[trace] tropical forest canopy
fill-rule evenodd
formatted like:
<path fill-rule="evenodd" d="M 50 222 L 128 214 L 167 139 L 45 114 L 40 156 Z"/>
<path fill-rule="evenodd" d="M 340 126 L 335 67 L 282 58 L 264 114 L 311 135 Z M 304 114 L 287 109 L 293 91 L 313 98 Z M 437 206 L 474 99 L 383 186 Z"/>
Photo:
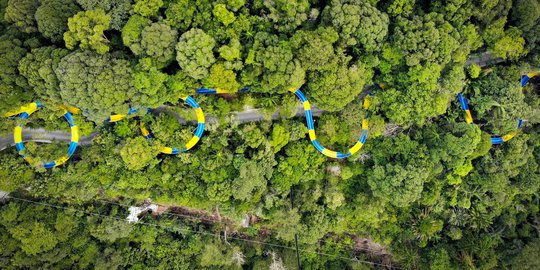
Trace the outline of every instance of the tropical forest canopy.
<path fill-rule="evenodd" d="M 538 269 L 540 244 L 540 87 L 538 76 L 522 89 L 519 82 L 522 75 L 540 69 L 540 0 L 332 0 L 326 1 L 310 0 L 0 0 L 0 110 L 2 114 L 38 100 L 45 105 L 27 120 L 0 117 L 0 136 L 9 136 L 18 122 L 28 128 L 70 132 L 61 105 L 79 107 L 81 113 L 73 116 L 83 135 L 95 134 L 90 145 L 81 146 L 65 165 L 49 170 L 24 161 L 13 146 L 0 152 L 0 188 L 13 197 L 0 203 L 0 269 L 39 268 L 162 269 L 294 269 L 297 265 L 293 247 L 297 234 L 301 263 L 304 269 L 361 269 L 385 265 L 425 269 Z M 325 111 L 315 122 L 319 143 L 333 150 L 347 150 L 362 134 L 362 120 L 369 114 L 370 133 L 362 151 L 343 161 L 325 157 L 310 144 L 304 117 L 295 117 L 301 106 L 289 89 L 301 89 L 313 105 Z M 207 116 L 213 116 L 198 146 L 178 156 L 159 154 L 162 146 L 183 146 L 192 136 L 195 113 L 179 99 L 192 94 Z M 127 205 L 137 205 L 149 199 L 158 204 L 191 209 L 190 215 L 146 215 L 140 224 L 126 223 Z M 36 162 L 64 156 L 68 142 L 25 143 Z M 232 113 L 258 107 L 267 117 L 263 122 L 239 122 Z M 515 137 L 500 145 L 492 145 L 490 137 L 516 132 L 518 118 L 526 120 Z M 467 124 L 456 94 L 467 96 L 475 124 Z M 218 95 L 195 95 L 194 90 L 203 87 L 234 93 L 248 87 L 249 93 Z M 143 108 L 117 124 L 105 122 L 111 114 L 125 114 L 132 108 Z M 152 131 L 154 139 L 146 141 L 139 129 L 141 122 Z M 367 115 L 361 102 L 369 92 L 373 96 Z M 191 214 L 204 212 L 220 218 L 193 219 Z M 166 105 L 161 113 L 148 113 L 144 108 L 155 108 Z M 184 117 L 188 123 L 180 124 L 176 116 Z M 278 111 L 278 120 L 271 121 L 271 115 Z"/>

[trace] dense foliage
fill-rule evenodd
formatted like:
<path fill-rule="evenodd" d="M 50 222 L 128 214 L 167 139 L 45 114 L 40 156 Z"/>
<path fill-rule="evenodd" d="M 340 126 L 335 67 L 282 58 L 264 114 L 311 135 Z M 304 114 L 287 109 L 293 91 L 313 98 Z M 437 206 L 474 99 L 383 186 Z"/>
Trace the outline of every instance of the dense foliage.
<path fill-rule="evenodd" d="M 521 90 L 519 76 L 540 67 L 540 2 L 536 0 L 507 0 L 487 1 L 342 0 L 320 1 L 296 0 L 255 1 L 233 0 L 0 0 L 0 114 L 10 111 L 37 99 L 47 106 L 23 122 L 27 128 L 70 131 L 59 105 L 77 106 L 82 112 L 74 117 L 83 135 L 95 134 L 90 144 L 82 146 L 64 166 L 49 170 L 26 164 L 13 147 L 0 152 L 0 189 L 28 200 L 10 199 L 0 204 L 0 265 L 1 269 L 30 268 L 149 268 L 214 269 L 219 268 L 288 269 L 296 266 L 292 245 L 297 234 L 304 269 L 363 269 L 371 266 L 346 259 L 351 258 L 407 268 L 444 269 L 538 269 L 540 241 L 540 89 L 538 77 Z M 345 152 L 362 135 L 362 121 L 366 116 L 362 101 L 370 92 L 369 137 L 361 152 L 344 161 L 325 158 L 310 143 L 303 117 L 294 118 L 301 105 L 289 90 L 301 88 L 312 104 L 326 112 L 316 119 L 317 138 L 323 146 Z M 194 96 L 208 117 L 204 136 L 196 147 L 178 156 L 159 154 L 164 146 L 182 148 L 192 136 L 196 113 L 179 100 L 201 86 L 234 92 L 245 87 L 251 92 L 218 96 Z M 131 206 L 148 200 L 186 210 L 183 216 L 174 216 L 174 212 L 144 217 L 144 224 L 126 224 L 126 206 L 106 204 L 110 200 Z M 28 141 L 27 150 L 37 160 L 52 160 L 66 153 L 66 143 L 40 144 Z M 233 112 L 258 107 L 267 119 L 259 122 L 239 121 Z M 456 95 L 462 91 L 468 99 L 476 125 L 466 124 Z M 490 135 L 504 135 L 516 130 L 518 117 L 526 124 L 513 139 L 501 145 L 491 145 Z M 8 135 L 19 119 L 0 118 L 0 135 Z M 126 114 L 131 108 L 138 111 L 118 123 L 105 123 L 111 113 Z M 152 131 L 152 141 L 141 137 L 140 124 Z M 212 213 L 211 221 L 192 218 L 201 212 Z M 287 248 L 271 248 L 273 242 Z M 224 240 L 232 233 L 237 240 Z"/>

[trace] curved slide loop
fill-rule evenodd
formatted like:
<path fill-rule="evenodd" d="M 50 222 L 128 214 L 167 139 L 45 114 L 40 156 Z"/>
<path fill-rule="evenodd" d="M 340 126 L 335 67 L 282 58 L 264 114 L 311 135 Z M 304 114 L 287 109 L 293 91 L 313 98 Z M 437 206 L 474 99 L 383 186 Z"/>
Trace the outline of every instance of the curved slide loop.
<path fill-rule="evenodd" d="M 363 119 L 362 124 L 362 134 L 358 141 L 353 147 L 349 149 L 347 153 L 342 153 L 330 150 L 320 145 L 319 141 L 317 140 L 314 128 L 314 123 L 312 115 L 310 103 L 309 102 L 300 89 L 292 88 L 288 90 L 293 93 L 300 99 L 303 104 L 304 109 L 306 117 L 306 121 L 308 126 L 309 137 L 314 147 L 320 152 L 328 157 L 340 159 L 349 157 L 357 152 L 361 149 L 367 138 L 368 133 L 369 129 L 367 117 Z M 365 97 L 363 104 L 363 108 L 366 110 L 370 107 L 371 95 Z"/>
<path fill-rule="evenodd" d="M 540 76 L 540 71 L 535 71 L 537 72 L 531 72 L 527 74 L 522 76 L 520 83 L 521 83 L 521 89 L 527 85 L 528 81 L 534 77 L 539 76 Z"/>
<path fill-rule="evenodd" d="M 513 131 L 503 136 L 492 136 L 491 143 L 495 145 L 504 143 L 508 141 L 518 134 L 518 131 L 520 129 L 523 127 L 523 119 L 518 119 L 517 128 L 518 130 Z M 465 112 L 465 119 L 468 124 L 474 124 L 474 120 L 473 120 L 471 112 L 469 108 L 467 99 L 459 92 L 458 97 L 460 102 L 462 110 L 466 111 Z M 540 75 L 540 72 L 532 72 L 525 75 L 521 77 L 520 83 L 521 91 L 525 87 L 529 80 L 534 77 Z"/>
<path fill-rule="evenodd" d="M 68 149 L 67 154 L 51 162 L 41 162 L 41 165 L 45 168 L 53 168 L 61 165 L 65 163 L 74 153 L 78 146 L 79 136 L 79 127 L 75 123 L 71 112 L 67 110 L 74 107 L 63 106 L 59 106 L 65 110 L 63 115 L 69 124 L 71 129 L 71 141 Z M 18 152 L 24 159 L 30 163 L 34 161 L 32 158 L 24 153 L 25 148 L 24 143 L 22 139 L 22 133 L 23 125 L 19 123 L 14 129 L 14 141 Z M 34 112 L 43 107 L 42 103 L 36 102 L 20 107 L 19 111 L 20 113 L 18 114 L 20 119 L 27 119 Z"/>
<path fill-rule="evenodd" d="M 16 110 L 5 113 L 4 116 L 9 117 L 11 117 L 19 115 L 19 117 L 25 116 L 26 119 L 29 116 L 43 106 L 38 102 L 34 102 L 26 105 L 24 105 L 22 106 Z"/>
<path fill-rule="evenodd" d="M 185 152 L 194 147 L 198 142 L 202 136 L 205 128 L 205 116 L 202 110 L 197 102 L 191 96 L 187 96 L 182 99 L 192 107 L 196 111 L 198 124 L 192 138 L 188 142 L 183 149 L 176 148 L 172 147 L 164 147 L 161 151 L 161 153 L 168 154 L 177 154 Z M 143 136 L 148 139 L 151 139 L 152 137 L 149 130 L 148 130 L 141 121 L 140 125 L 140 129 Z"/>
<path fill-rule="evenodd" d="M 126 118 L 132 114 L 137 112 L 140 110 L 130 107 L 128 112 L 126 116 L 126 114 L 121 114 L 111 115 L 106 121 L 110 123 L 117 122 L 122 120 Z"/>

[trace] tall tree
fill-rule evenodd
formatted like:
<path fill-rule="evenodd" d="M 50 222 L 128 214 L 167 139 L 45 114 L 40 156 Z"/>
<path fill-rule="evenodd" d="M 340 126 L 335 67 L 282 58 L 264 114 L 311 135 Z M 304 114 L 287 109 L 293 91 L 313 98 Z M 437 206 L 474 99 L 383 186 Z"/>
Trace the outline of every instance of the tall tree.
<path fill-rule="evenodd" d="M 64 38 L 67 49 L 74 49 L 78 43 L 82 50 L 88 49 L 92 49 L 101 54 L 103 54 L 109 51 L 108 40 L 104 34 L 105 30 L 109 29 L 111 17 L 105 13 L 102 9 L 87 11 L 81 11 L 74 16 L 68 19 L 68 23 L 69 31 L 64 33 Z"/>
<path fill-rule="evenodd" d="M 176 46 L 177 55 L 176 58 L 181 68 L 191 77 L 199 80 L 208 76 L 210 66 L 216 61 L 213 50 L 216 45 L 215 39 L 200 29 L 193 28 L 180 36 L 180 40 Z"/>
<path fill-rule="evenodd" d="M 55 43 L 60 43 L 63 39 L 63 35 L 68 29 L 68 19 L 77 13 L 81 9 L 71 0 L 46 0 L 41 2 L 35 13 L 35 19 L 37 23 L 37 27 L 39 31 L 44 37 L 48 38 Z"/>
<path fill-rule="evenodd" d="M 54 72 L 58 78 L 60 87 L 60 95 L 65 103 L 80 108 L 89 119 L 96 122 L 100 122 L 106 120 L 111 113 L 117 113 L 124 114 L 129 111 L 128 99 L 134 95 L 132 76 L 132 70 L 128 62 L 125 60 L 113 57 L 107 54 L 103 55 L 99 55 L 88 51 L 76 51 L 62 58 Z"/>

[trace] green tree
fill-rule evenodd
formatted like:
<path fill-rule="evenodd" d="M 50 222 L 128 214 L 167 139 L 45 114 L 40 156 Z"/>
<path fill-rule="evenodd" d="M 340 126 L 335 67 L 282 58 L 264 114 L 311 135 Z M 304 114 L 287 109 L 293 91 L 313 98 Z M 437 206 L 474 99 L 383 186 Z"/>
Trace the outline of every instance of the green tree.
<path fill-rule="evenodd" d="M 49 251 L 57 245 L 58 241 L 54 233 L 47 228 L 45 226 L 43 223 L 34 222 L 33 224 L 20 224 L 24 226 L 21 226 L 12 228 L 10 232 L 14 238 L 18 239 L 21 243 L 21 248 L 25 253 L 29 255 L 33 255 L 44 252 Z"/>
<path fill-rule="evenodd" d="M 480 66 L 476 64 L 471 64 L 468 68 L 468 70 L 467 70 L 470 77 L 470 78 L 474 79 L 479 77 L 480 75 L 481 70 L 482 70 Z"/>
<path fill-rule="evenodd" d="M 150 57 L 155 62 L 157 66 L 165 66 L 173 60 L 174 56 L 174 46 L 176 45 L 178 36 L 176 31 L 166 24 L 160 23 L 154 23 L 150 24 L 150 21 L 137 15 L 133 15 L 123 29 L 122 36 L 125 45 L 128 45 L 135 55 L 142 57 Z"/>
<path fill-rule="evenodd" d="M 271 21 L 274 27 L 280 32 L 292 32 L 305 21 L 308 19 L 310 5 L 308 0 L 286 0 L 268 1 L 258 0 L 253 2 L 256 9 L 263 9 L 267 13 L 266 20 Z"/>
<path fill-rule="evenodd" d="M 83 9 L 88 11 L 92 10 L 101 9 L 105 11 L 111 17 L 110 22 L 111 28 L 117 30 L 121 30 L 129 18 L 133 0 L 75 0 Z"/>
<path fill-rule="evenodd" d="M 133 138 L 128 138 L 125 144 L 120 151 L 120 155 L 126 164 L 126 167 L 131 170 L 139 170 L 143 168 L 152 163 L 159 152 L 157 148 L 151 144 L 146 139 L 141 136 Z"/>
<path fill-rule="evenodd" d="M 44 1 L 40 1 L 40 5 L 35 12 L 35 19 L 37 23 L 37 27 L 39 31 L 44 37 L 48 38 L 55 43 L 60 43 L 63 39 L 63 35 L 68 29 L 68 19 L 77 13 L 81 9 L 71 0 L 46 0 Z"/>
<path fill-rule="evenodd" d="M 392 0 L 386 5 L 388 6 L 386 10 L 387 10 L 388 14 L 395 16 L 397 16 L 401 15 L 406 16 L 410 15 L 413 11 L 416 0 Z"/>
<path fill-rule="evenodd" d="M 160 23 L 155 23 L 145 28 L 142 32 L 141 46 L 144 50 L 145 54 L 160 63 L 168 63 L 173 59 L 174 55 L 174 47 L 177 41 L 177 31 L 164 24 Z"/>
<path fill-rule="evenodd" d="M 236 191 L 233 194 L 234 198 L 240 200 L 250 200 L 254 195 L 254 193 L 262 194 L 266 189 L 266 185 L 267 181 L 263 170 L 263 166 L 252 160 L 242 162 L 238 170 L 239 174 L 238 178 L 233 182 L 232 188 Z"/>
<path fill-rule="evenodd" d="M 470 101 L 470 106 L 475 113 L 477 119 L 481 121 L 486 121 L 487 123 L 483 130 L 494 135 L 502 135 L 515 130 L 517 123 L 517 119 L 533 119 L 534 112 L 532 107 L 525 102 L 524 96 L 519 89 L 519 84 L 514 81 L 508 81 L 500 77 L 495 72 L 480 78 L 469 85 L 471 92 L 468 97 Z M 535 122 L 538 120 L 532 120 Z"/>
<path fill-rule="evenodd" d="M 433 117 L 445 113 L 448 106 L 449 99 L 455 95 L 455 90 L 451 89 L 442 91 L 443 87 L 441 83 L 445 83 L 444 78 L 441 78 L 443 66 L 429 63 L 424 66 L 420 65 L 410 68 L 407 73 L 402 73 L 397 76 L 388 74 L 384 78 L 386 82 L 395 81 L 385 87 L 385 91 L 378 91 L 375 93 L 376 99 L 380 103 L 379 107 L 373 106 L 376 110 L 380 109 L 391 122 L 402 125 L 409 125 L 413 123 L 423 124 L 428 117 Z M 463 68 L 460 66 L 461 75 L 458 79 L 464 78 Z M 458 83 L 454 81 L 453 87 L 459 87 Z M 452 75 L 449 71 L 446 76 Z M 457 80 L 461 84 L 463 80 Z M 430 104 L 430 106 L 425 106 L 425 104 Z"/>
<path fill-rule="evenodd" d="M 237 11 L 246 4 L 246 0 L 227 0 L 226 2 L 228 7 L 233 11 Z"/>
<path fill-rule="evenodd" d="M 427 179 L 428 175 L 423 168 L 419 168 L 409 165 L 404 167 L 400 165 L 387 164 L 386 166 L 379 165 L 374 167 L 373 173 L 368 176 L 368 182 L 373 192 L 374 196 L 387 200 L 396 206 L 401 207 L 405 207 L 419 199 L 423 188 L 423 184 Z"/>
<path fill-rule="evenodd" d="M 278 165 L 275 172 L 272 176 L 271 181 L 272 186 L 282 193 L 288 193 L 292 185 L 320 180 L 324 177 L 322 166 L 326 158 L 322 155 L 313 147 L 303 140 L 298 142 L 288 144 L 285 148 L 285 155 L 277 157 Z"/>
<path fill-rule="evenodd" d="M 527 52 L 524 49 L 525 40 L 522 36 L 522 31 L 515 27 L 512 27 L 505 31 L 504 37 L 496 41 L 493 46 L 492 50 L 495 55 L 504 59 L 517 60 L 521 56 Z"/>
<path fill-rule="evenodd" d="M 203 267 L 207 267 L 211 266 L 218 267 L 232 266 L 234 262 L 233 259 L 233 253 L 235 249 L 234 247 L 226 246 L 220 241 L 214 241 L 207 244 L 204 248 L 201 253 L 200 265 Z"/>
<path fill-rule="evenodd" d="M 5 22 L 9 23 L 13 25 L 22 32 L 29 33 L 37 32 L 36 22 L 34 15 L 39 5 L 39 1 L 35 0 L 9 0 L 7 6 L 5 10 L 4 17 Z"/>
<path fill-rule="evenodd" d="M 132 71 L 129 64 L 126 60 L 115 58 L 109 55 L 100 55 L 87 51 L 76 51 L 62 58 L 55 70 L 56 75 L 58 79 L 60 88 L 60 95 L 65 103 L 80 108 L 88 119 L 97 122 L 101 122 L 107 119 L 111 113 L 127 113 L 130 106 L 126 103 L 135 93 L 133 88 Z"/>
<path fill-rule="evenodd" d="M 5 112 L 12 110 L 20 106 L 20 103 L 29 102 L 33 96 L 32 92 L 27 90 L 28 88 L 28 84 L 25 78 L 19 74 L 17 67 L 19 62 L 26 54 L 27 50 L 24 46 L 22 41 L 15 36 L 9 34 L 0 35 L 0 53 L 4 56 L 0 58 L 0 93 L 3 97 L 0 102 L 0 111 Z"/>
<path fill-rule="evenodd" d="M 95 217 L 87 217 L 88 227 L 88 231 L 92 236 L 101 241 L 107 243 L 114 243 L 117 239 L 126 238 L 130 235 L 130 233 L 135 227 L 124 220 L 110 219 L 102 219 Z M 118 213 L 118 209 L 111 209 L 110 215 L 114 215 Z"/>
<path fill-rule="evenodd" d="M 240 59 L 241 49 L 241 45 L 238 39 L 232 39 L 229 45 L 225 45 L 220 47 L 218 50 L 221 58 L 225 59 L 227 61 L 233 61 L 237 59 Z"/>
<path fill-rule="evenodd" d="M 517 1 L 513 1 L 513 6 L 514 4 L 512 15 L 513 19 L 518 23 L 518 27 L 523 31 L 526 32 L 532 29 L 537 23 L 540 18 L 540 3 L 535 0 L 519 0 Z"/>
<path fill-rule="evenodd" d="M 245 59 L 246 66 L 242 72 L 242 78 L 243 84 L 251 87 L 253 92 L 266 93 L 286 93 L 288 89 L 300 87 L 304 83 L 305 75 L 305 70 L 303 69 L 299 60 L 295 58 L 290 44 L 285 41 L 280 41 L 279 37 L 263 32 L 258 32 L 255 36 L 255 41 L 249 52 L 246 61 Z"/>
<path fill-rule="evenodd" d="M 182 34 L 176 48 L 177 53 L 176 58 L 182 69 L 191 77 L 198 80 L 205 78 L 209 75 L 209 68 L 216 60 L 214 56 L 213 50 L 216 45 L 215 39 L 200 29 L 194 28 Z"/>
<path fill-rule="evenodd" d="M 197 7 L 200 6 L 199 3 L 194 3 L 187 0 L 177 0 L 170 3 L 165 13 L 165 22 L 171 26 L 177 29 L 181 32 L 186 32 L 192 25 L 193 20 L 197 13 Z"/>
<path fill-rule="evenodd" d="M 536 238 L 527 244 L 520 252 L 517 256 L 514 257 L 511 263 L 513 269 L 525 269 L 529 270 L 536 269 L 540 267 L 540 260 L 536 254 L 536 252 L 540 246 L 540 239 Z"/>
<path fill-rule="evenodd" d="M 301 215 L 296 207 L 295 209 L 285 210 L 280 210 L 275 211 L 272 215 L 272 219 L 276 221 L 277 228 L 275 230 L 277 238 L 286 241 L 294 241 L 294 235 L 298 233 L 301 222 Z"/>
<path fill-rule="evenodd" d="M 367 181 L 374 195 L 397 207 L 407 207 L 419 199 L 424 187 L 424 183 L 428 181 L 433 171 L 433 165 L 426 155 L 426 147 L 404 135 L 400 135 L 391 139 L 384 139 L 377 148 L 372 150 L 371 154 L 373 161 L 373 167 L 366 173 Z"/>
<path fill-rule="evenodd" d="M 334 51 L 333 45 L 336 43 L 339 37 L 336 31 L 329 27 L 324 28 L 320 27 L 313 31 L 297 30 L 291 39 L 291 43 L 296 52 L 298 58 L 302 65 L 307 71 L 316 70 L 327 70 L 336 68 L 339 59 Z"/>
<path fill-rule="evenodd" d="M 282 148 L 288 144 L 290 136 L 290 132 L 287 129 L 287 127 L 280 124 L 274 124 L 272 131 L 271 136 L 270 144 L 272 145 L 274 152 L 275 153 L 279 152 Z"/>
<path fill-rule="evenodd" d="M 351 58 L 341 54 L 338 66 L 336 64 L 332 69 L 312 72 L 308 74 L 308 82 L 309 94 L 313 99 L 313 103 L 322 109 L 330 111 L 337 111 L 342 110 L 348 104 L 354 100 L 362 91 L 365 84 L 369 81 L 372 76 L 372 71 L 361 64 L 363 63 L 353 64 L 350 63 Z"/>
<path fill-rule="evenodd" d="M 204 79 L 204 84 L 206 87 L 217 88 L 223 89 L 231 92 L 232 93 L 236 92 L 240 88 L 240 84 L 236 81 L 236 74 L 234 71 L 226 69 L 222 63 L 216 63 L 211 67 L 209 77 L 205 81 Z"/>
<path fill-rule="evenodd" d="M 151 20 L 142 16 L 136 14 L 131 16 L 127 22 L 122 30 L 122 38 L 124 45 L 128 46 L 135 55 L 143 54 L 144 50 L 141 45 L 142 33 L 144 29 L 152 24 Z"/>
<path fill-rule="evenodd" d="M 49 47 L 43 47 L 34 49 L 19 61 L 19 72 L 27 79 L 29 84 L 40 98 L 55 103 L 61 104 L 62 102 L 58 85 L 59 83 L 55 73 L 55 70 L 62 58 L 66 56 L 69 52 L 68 50 L 51 46 Z"/>
<path fill-rule="evenodd" d="M 214 6 L 213 11 L 214 16 L 223 24 L 226 26 L 230 25 L 232 23 L 236 20 L 234 13 L 227 10 L 227 6 L 224 4 L 218 4 Z"/>
<path fill-rule="evenodd" d="M 344 46 L 353 46 L 360 45 L 367 53 L 379 50 L 384 39 L 388 31 L 389 18 L 386 14 L 381 12 L 369 3 L 361 0 L 332 0 L 328 6 L 324 10 L 322 15 L 324 23 L 333 26 L 340 35 L 340 43 Z"/>
<path fill-rule="evenodd" d="M 443 15 L 435 13 L 430 13 L 424 16 L 415 16 L 410 19 L 406 19 L 402 17 L 398 17 L 397 24 L 393 37 L 394 43 L 404 56 L 408 66 L 415 66 L 423 62 L 436 62 L 442 64 L 449 63 L 454 57 L 461 47 L 460 46 L 459 34 L 454 27 L 444 20 Z"/>
<path fill-rule="evenodd" d="M 34 170 L 25 163 L 17 156 L 10 153 L 4 153 L 0 155 L 0 159 L 3 165 L 0 169 L 0 177 L 5 180 L 0 183 L 0 190 L 7 192 L 13 192 L 20 188 L 24 187 L 32 182 L 32 179 L 35 179 L 35 174 Z"/>
<path fill-rule="evenodd" d="M 160 71 L 155 67 L 149 64 L 140 63 L 133 72 L 133 85 L 137 93 L 131 100 L 136 105 L 151 108 L 156 108 L 163 104 L 168 102 L 175 103 L 178 99 L 180 93 L 171 90 L 167 87 L 167 83 L 170 79 L 168 75 Z"/>
<path fill-rule="evenodd" d="M 156 16 L 159 10 L 164 4 L 162 0 L 135 0 L 135 4 L 133 5 L 133 9 L 135 13 L 142 15 L 140 16 L 149 17 Z"/>
<path fill-rule="evenodd" d="M 109 51 L 108 41 L 103 32 L 109 28 L 110 22 L 110 16 L 105 13 L 101 8 L 96 10 L 78 12 L 76 15 L 68 19 L 68 26 L 69 30 L 64 35 L 65 44 L 68 49 L 74 49 L 78 43 L 82 50 L 88 49 L 95 49 L 99 54 L 104 54 Z"/>

